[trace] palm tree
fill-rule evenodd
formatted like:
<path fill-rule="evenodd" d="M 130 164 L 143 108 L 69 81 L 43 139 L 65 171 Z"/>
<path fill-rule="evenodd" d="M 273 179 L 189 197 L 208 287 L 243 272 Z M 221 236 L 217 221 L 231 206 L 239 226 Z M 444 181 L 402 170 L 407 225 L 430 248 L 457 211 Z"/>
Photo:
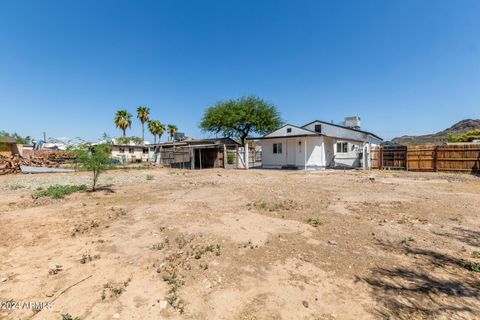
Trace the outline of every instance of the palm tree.
<path fill-rule="evenodd" d="M 142 125 L 142 143 L 143 145 L 145 140 L 144 135 L 144 123 L 149 120 L 150 114 L 150 108 L 143 106 L 139 106 L 137 109 L 137 117 L 140 121 Z"/>
<path fill-rule="evenodd" d="M 120 128 L 123 132 L 123 137 L 127 136 L 126 135 L 126 129 L 130 127 L 131 127 L 132 122 L 131 118 L 133 118 L 131 114 L 125 110 L 118 110 L 115 115 L 114 121 L 117 128 Z"/>
<path fill-rule="evenodd" d="M 154 144 L 156 144 L 157 126 L 156 124 L 157 120 L 149 120 L 147 124 L 148 128 L 150 132 L 154 137 Z"/>
<path fill-rule="evenodd" d="M 170 124 L 167 126 L 169 135 L 171 140 L 173 141 L 174 140 L 174 136 L 178 129 L 177 126 Z"/>
<path fill-rule="evenodd" d="M 165 131 L 166 128 L 164 124 L 160 123 L 157 119 L 158 124 L 157 125 L 157 133 L 159 137 L 159 142 L 160 144 L 161 137 Z"/>

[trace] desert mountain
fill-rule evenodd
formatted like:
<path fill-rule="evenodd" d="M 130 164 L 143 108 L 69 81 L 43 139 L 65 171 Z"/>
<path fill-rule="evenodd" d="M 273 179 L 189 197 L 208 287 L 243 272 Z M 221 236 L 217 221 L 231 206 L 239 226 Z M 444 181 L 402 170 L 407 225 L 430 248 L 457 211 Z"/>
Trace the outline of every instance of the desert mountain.
<path fill-rule="evenodd" d="M 440 144 L 446 142 L 448 135 L 457 135 L 465 133 L 476 129 L 480 129 L 480 119 L 466 119 L 458 122 L 449 128 L 439 132 L 432 134 L 416 136 L 405 136 L 399 137 L 392 139 L 392 142 L 399 144 L 406 145 L 436 144 Z"/>

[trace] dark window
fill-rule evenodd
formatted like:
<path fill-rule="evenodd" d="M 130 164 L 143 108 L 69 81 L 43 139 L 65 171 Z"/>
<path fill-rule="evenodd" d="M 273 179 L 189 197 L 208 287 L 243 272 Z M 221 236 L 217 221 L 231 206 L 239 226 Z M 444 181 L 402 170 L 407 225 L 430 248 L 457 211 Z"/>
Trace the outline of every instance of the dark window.
<path fill-rule="evenodd" d="M 282 152 L 282 143 L 274 143 L 273 146 L 273 153 L 276 154 L 281 154 Z"/>
<path fill-rule="evenodd" d="M 143 148 L 143 154 L 148 154 L 149 153 L 149 149 L 147 148 Z"/>
<path fill-rule="evenodd" d="M 292 129 L 291 128 L 287 128 L 287 133 L 291 133 L 292 131 Z"/>
<path fill-rule="evenodd" d="M 348 143 L 346 142 L 338 142 L 337 145 L 337 153 L 347 153 L 348 151 Z"/>
<path fill-rule="evenodd" d="M 129 148 L 129 153 L 134 153 L 134 148 L 132 147 Z"/>
<path fill-rule="evenodd" d="M 121 147 L 119 149 L 119 153 L 125 153 L 125 148 Z"/>
<path fill-rule="evenodd" d="M 321 133 L 322 132 L 321 128 L 322 130 L 322 125 L 318 124 L 314 126 L 316 127 L 314 128 L 315 132 Z"/>

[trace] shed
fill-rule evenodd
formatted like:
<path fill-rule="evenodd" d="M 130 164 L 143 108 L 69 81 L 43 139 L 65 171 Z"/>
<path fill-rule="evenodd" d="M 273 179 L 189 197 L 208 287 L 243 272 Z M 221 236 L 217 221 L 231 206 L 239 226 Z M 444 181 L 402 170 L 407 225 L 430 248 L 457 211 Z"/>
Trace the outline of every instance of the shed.
<path fill-rule="evenodd" d="M 154 161 L 162 165 L 179 168 L 197 169 L 212 168 L 225 168 L 233 164 L 231 159 L 236 159 L 237 150 L 239 143 L 232 139 L 223 137 L 225 138 L 201 139 L 189 139 L 181 141 L 173 141 L 154 145 L 150 145 L 150 148 L 154 147 Z"/>
<path fill-rule="evenodd" d="M 21 155 L 22 153 L 22 146 L 21 144 L 17 144 L 16 140 L 14 137 L 6 136 L 0 136 L 0 155 L 3 156 L 9 157 L 16 154 Z"/>

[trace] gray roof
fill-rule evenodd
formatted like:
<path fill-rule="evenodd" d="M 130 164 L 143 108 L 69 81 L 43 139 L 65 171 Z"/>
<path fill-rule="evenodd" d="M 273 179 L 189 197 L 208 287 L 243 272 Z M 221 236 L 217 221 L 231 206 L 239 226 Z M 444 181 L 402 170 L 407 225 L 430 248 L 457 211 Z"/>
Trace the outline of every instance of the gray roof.
<path fill-rule="evenodd" d="M 375 134 L 374 134 L 370 132 L 352 128 L 337 124 L 331 123 L 324 121 L 319 120 L 315 120 L 309 123 L 308 123 L 302 127 L 302 128 L 314 123 L 317 122 L 333 126 L 345 129 L 362 133 L 370 135 L 378 139 L 383 141 L 383 139 Z"/>

